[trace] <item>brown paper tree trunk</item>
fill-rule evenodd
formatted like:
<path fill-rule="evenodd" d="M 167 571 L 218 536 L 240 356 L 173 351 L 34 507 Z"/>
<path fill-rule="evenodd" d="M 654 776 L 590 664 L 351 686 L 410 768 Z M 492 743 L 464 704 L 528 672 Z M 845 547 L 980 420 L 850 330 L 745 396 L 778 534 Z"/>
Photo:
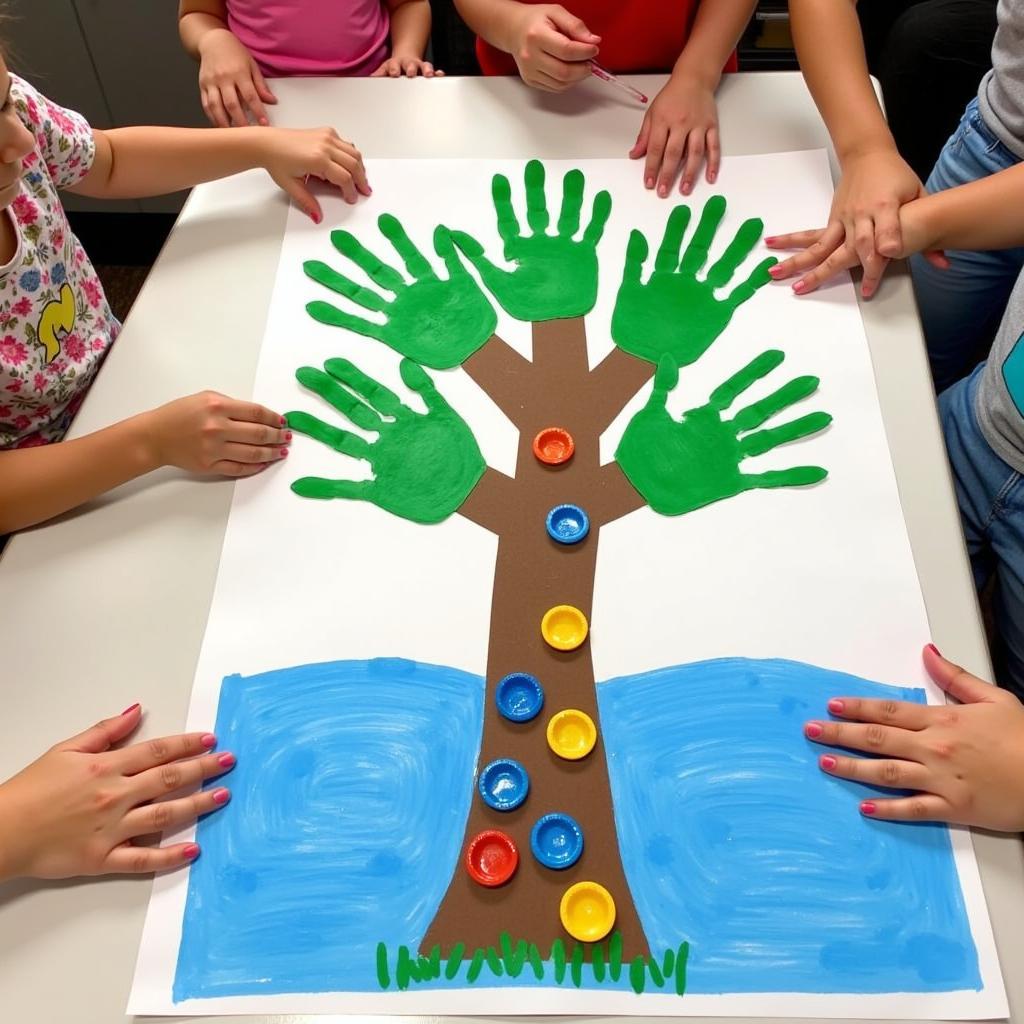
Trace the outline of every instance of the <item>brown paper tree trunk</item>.
<path fill-rule="evenodd" d="M 499 537 L 491 616 L 484 725 L 479 767 L 498 757 L 512 757 L 524 764 L 531 781 L 526 803 L 508 813 L 486 807 L 475 788 L 463 846 L 481 830 L 496 828 L 508 833 L 519 847 L 519 870 L 506 886 L 488 890 L 471 880 L 461 858 L 444 899 L 423 943 L 424 953 L 438 943 L 445 956 L 458 941 L 468 948 L 497 946 L 500 932 L 536 944 L 544 956 L 556 936 L 566 938 L 558 916 L 561 896 L 575 881 L 590 880 L 605 886 L 614 897 L 625 960 L 648 951 L 624 874 L 616 834 L 606 758 L 602 741 L 589 639 L 573 653 L 553 650 L 542 639 L 540 625 L 544 611 L 557 604 L 574 604 L 590 619 L 600 527 L 645 504 L 614 462 L 602 467 L 598 448 L 601 434 L 652 374 L 654 367 L 615 348 L 595 370 L 589 370 L 583 318 L 533 323 L 533 361 L 525 360 L 496 335 L 463 365 L 520 431 L 515 479 L 489 469 L 459 512 Z M 537 818 L 556 810 L 577 819 L 584 834 L 584 854 L 574 866 L 557 872 L 539 864 L 530 852 L 530 831 Z M 547 746 L 545 728 L 550 715 L 564 708 L 582 709 L 598 723 L 598 742 L 591 755 L 579 761 L 561 760 Z M 540 680 L 545 692 L 544 712 L 529 723 L 513 723 L 500 716 L 493 699 L 497 682 L 510 672 L 529 672 Z M 544 519 L 551 508 L 566 501 L 581 505 L 591 520 L 590 534 L 575 546 L 558 544 L 547 535 Z M 540 430 L 552 426 L 565 427 L 576 442 L 571 461 L 552 468 L 533 457 L 532 440 Z"/>

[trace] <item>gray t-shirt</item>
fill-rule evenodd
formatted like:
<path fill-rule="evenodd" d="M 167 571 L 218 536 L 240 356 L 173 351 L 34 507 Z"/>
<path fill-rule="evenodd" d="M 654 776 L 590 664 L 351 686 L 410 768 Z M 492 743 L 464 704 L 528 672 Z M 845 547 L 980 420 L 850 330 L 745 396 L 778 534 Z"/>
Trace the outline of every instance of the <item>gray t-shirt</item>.
<path fill-rule="evenodd" d="M 1001 142 L 1018 158 L 1024 159 L 1024 0 L 999 0 L 997 11 L 998 25 L 992 49 L 993 68 L 983 78 L 978 92 L 979 110 L 986 124 Z"/>
<path fill-rule="evenodd" d="M 986 439 L 996 453 L 1017 472 L 1024 473 L 1024 272 L 1019 277 L 1009 301 L 978 386 L 975 410 L 979 425 Z"/>

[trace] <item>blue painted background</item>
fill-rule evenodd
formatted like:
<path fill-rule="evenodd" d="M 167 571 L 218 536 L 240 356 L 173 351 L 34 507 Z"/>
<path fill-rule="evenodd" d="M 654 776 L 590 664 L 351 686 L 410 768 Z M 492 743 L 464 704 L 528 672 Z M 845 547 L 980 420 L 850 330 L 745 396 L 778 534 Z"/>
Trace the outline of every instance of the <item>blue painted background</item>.
<path fill-rule="evenodd" d="M 699 993 L 778 991 L 863 993 L 943 991 L 981 987 L 978 966 L 946 828 L 863 820 L 857 806 L 870 789 L 826 776 L 816 765 L 822 749 L 801 736 L 807 718 L 827 718 L 826 701 L 833 696 L 878 696 L 924 702 L 923 690 L 892 688 L 792 661 L 722 659 L 612 680 L 598 686 L 599 705 L 625 870 L 649 944 L 658 951 L 687 938 L 691 943 L 688 991 Z"/>
<path fill-rule="evenodd" d="M 371 989 L 375 987 L 374 953 L 377 941 L 416 946 L 435 914 L 456 866 L 468 814 L 482 730 L 484 680 L 453 669 L 383 659 L 314 665 L 224 680 L 216 723 L 220 749 L 234 751 L 239 763 L 226 780 L 234 795 L 227 809 L 200 822 L 198 838 L 204 852 L 191 870 L 173 999 L 227 995 Z"/>

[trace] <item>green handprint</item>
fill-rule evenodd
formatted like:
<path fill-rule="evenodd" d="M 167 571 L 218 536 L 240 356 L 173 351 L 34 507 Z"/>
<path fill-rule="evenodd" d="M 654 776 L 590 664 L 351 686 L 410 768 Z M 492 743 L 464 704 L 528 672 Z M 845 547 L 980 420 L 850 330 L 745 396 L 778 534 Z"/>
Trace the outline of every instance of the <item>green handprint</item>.
<path fill-rule="evenodd" d="M 505 310 L 517 320 L 534 321 L 582 316 L 593 308 L 597 296 L 598 270 L 596 247 L 602 235 L 611 210 L 611 197 L 607 191 L 600 191 L 594 200 L 591 218 L 579 241 L 573 240 L 580 227 L 585 178 L 580 170 L 571 170 L 563 177 L 563 199 L 555 236 L 547 233 L 550 221 L 545 194 L 545 170 L 539 161 L 531 160 L 525 168 L 526 213 L 531 234 L 524 236 L 512 205 L 510 183 L 504 175 L 495 175 L 492 182 L 492 194 L 506 261 L 516 266 L 512 271 L 503 270 L 489 260 L 479 242 L 465 232 L 451 232 L 455 243 L 478 270 L 486 286 Z"/>
<path fill-rule="evenodd" d="M 761 455 L 781 445 L 815 434 L 826 428 L 833 418 L 825 412 L 814 412 L 779 426 L 759 429 L 765 421 L 815 392 L 820 380 L 812 375 L 795 378 L 768 396 L 741 409 L 729 420 L 721 416 L 748 387 L 777 368 L 785 360 L 783 352 L 769 349 L 713 391 L 707 405 L 687 411 L 678 422 L 666 410 L 667 396 L 678 383 L 678 369 L 669 356 L 663 356 L 656 372 L 653 392 L 646 406 L 628 424 L 615 455 L 620 468 L 653 510 L 663 515 L 679 515 L 751 489 L 802 486 L 820 482 L 828 475 L 824 467 L 806 466 L 748 474 L 740 473 L 740 465 L 746 457 Z"/>
<path fill-rule="evenodd" d="M 445 400 L 423 368 L 409 359 L 402 360 L 400 371 L 404 383 L 421 396 L 426 406 L 425 415 L 408 408 L 394 393 L 344 359 L 328 359 L 321 370 L 304 366 L 295 372 L 299 382 L 331 404 L 354 425 L 379 436 L 372 442 L 302 411 L 287 414 L 288 425 L 294 430 L 313 438 L 346 455 L 369 462 L 375 476 L 371 481 L 357 481 L 307 477 L 294 481 L 291 489 L 300 496 L 321 499 L 338 498 L 370 501 L 386 511 L 420 524 L 441 522 L 459 508 L 484 474 L 485 462 L 470 428 Z"/>
<path fill-rule="evenodd" d="M 306 261 L 302 267 L 309 277 L 369 311 L 385 313 L 385 322 L 379 323 L 351 314 L 325 301 L 313 301 L 305 307 L 311 316 L 323 324 L 341 327 L 378 340 L 410 359 L 435 369 L 446 369 L 459 365 L 491 337 L 498 322 L 493 307 L 457 255 L 449 231 L 440 225 L 434 232 L 434 249 L 447 265 L 448 279 L 440 278 L 394 216 L 384 213 L 378 220 L 379 229 L 402 258 L 412 282 L 407 282 L 397 270 L 385 263 L 347 231 L 332 231 L 330 240 L 339 253 L 363 270 L 380 288 L 395 295 L 390 301 L 319 261 Z"/>
<path fill-rule="evenodd" d="M 697 276 L 707 262 L 711 245 L 726 210 L 726 201 L 722 196 L 712 196 L 705 205 L 698 226 L 680 259 L 681 244 L 691 216 L 689 206 L 677 206 L 669 216 L 663 240 L 655 259 L 654 270 L 646 284 L 641 281 L 642 266 L 649 256 L 648 242 L 640 231 L 632 231 L 628 242 L 623 276 L 612 317 L 611 334 L 619 348 L 655 364 L 664 355 L 670 355 L 677 366 L 689 365 L 699 358 L 725 329 L 735 310 L 771 280 L 768 269 L 778 261 L 771 257 L 760 263 L 745 281 L 722 299 L 715 298 L 715 291 L 727 285 L 760 238 L 764 223 L 757 218 L 743 222 L 731 243 L 701 281 Z"/>

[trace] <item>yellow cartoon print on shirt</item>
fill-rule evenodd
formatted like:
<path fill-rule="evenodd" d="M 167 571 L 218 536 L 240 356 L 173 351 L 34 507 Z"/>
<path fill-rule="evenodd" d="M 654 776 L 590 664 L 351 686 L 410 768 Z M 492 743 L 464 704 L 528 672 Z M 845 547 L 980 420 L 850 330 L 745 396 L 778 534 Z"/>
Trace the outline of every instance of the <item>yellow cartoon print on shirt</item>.
<path fill-rule="evenodd" d="M 75 321 L 75 302 L 74 293 L 66 281 L 58 292 L 58 298 L 50 302 L 43 308 L 39 321 L 36 335 L 37 341 L 44 349 L 46 365 L 51 363 L 60 352 L 63 339 L 72 331 Z"/>

